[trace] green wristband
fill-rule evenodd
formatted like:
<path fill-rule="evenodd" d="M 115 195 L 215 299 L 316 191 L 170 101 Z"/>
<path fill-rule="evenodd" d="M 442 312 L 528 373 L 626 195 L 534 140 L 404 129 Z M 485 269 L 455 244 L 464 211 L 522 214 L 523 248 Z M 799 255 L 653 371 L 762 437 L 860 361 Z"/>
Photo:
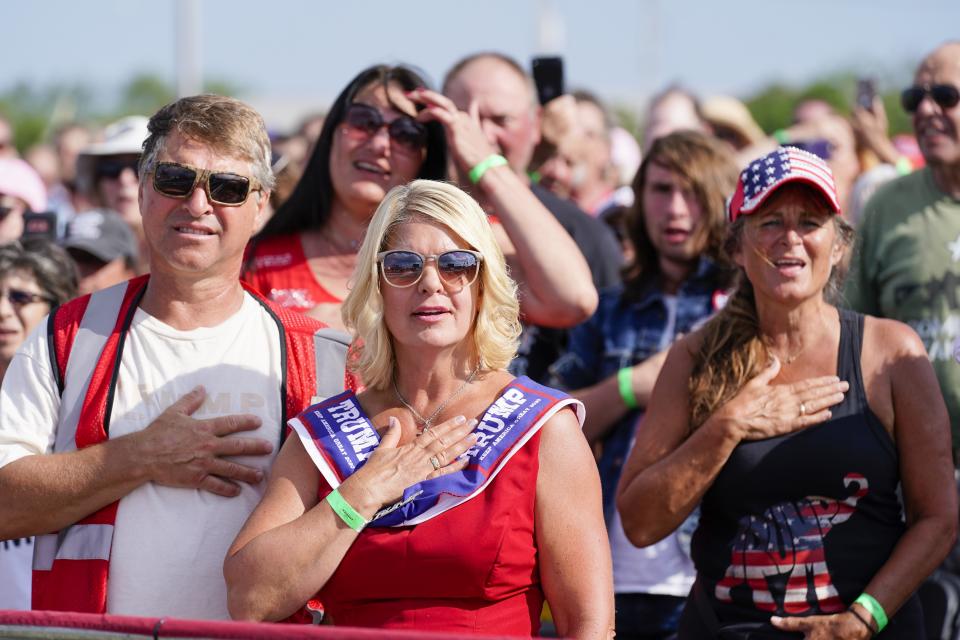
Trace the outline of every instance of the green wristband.
<path fill-rule="evenodd" d="M 913 167 L 912 162 L 907 158 L 902 156 L 897 159 L 895 166 L 898 175 L 907 175 L 913 171 Z"/>
<path fill-rule="evenodd" d="M 790 137 L 785 129 L 777 129 L 771 136 L 781 145 L 787 145 L 790 141 Z"/>
<path fill-rule="evenodd" d="M 617 374 L 619 393 L 624 404 L 628 409 L 633 410 L 638 408 L 638 403 L 633 390 L 632 377 L 632 367 L 624 367 L 619 370 Z"/>
<path fill-rule="evenodd" d="M 343 498 L 338 489 L 335 489 L 327 495 L 326 501 L 337 516 L 352 529 L 357 532 L 362 531 L 369 521 L 360 514 Z"/>
<path fill-rule="evenodd" d="M 888 624 L 888 618 L 883 608 L 877 600 L 872 596 L 864 591 L 854 602 L 854 604 L 859 604 L 870 613 L 877 625 L 877 631 L 878 635 Z"/>
<path fill-rule="evenodd" d="M 469 179 L 473 184 L 477 184 L 488 170 L 495 167 L 504 166 L 508 164 L 506 158 L 501 155 L 496 154 L 492 154 L 473 167 L 469 172 Z"/>

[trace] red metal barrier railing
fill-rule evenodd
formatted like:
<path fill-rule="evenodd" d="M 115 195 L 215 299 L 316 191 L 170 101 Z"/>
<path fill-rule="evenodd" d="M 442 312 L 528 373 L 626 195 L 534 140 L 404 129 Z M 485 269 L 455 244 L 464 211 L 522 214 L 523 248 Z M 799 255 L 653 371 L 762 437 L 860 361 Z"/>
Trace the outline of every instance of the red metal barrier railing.
<path fill-rule="evenodd" d="M 195 620 L 39 611 L 0 611 L 0 639 L 88 640 L 100 638 L 114 640 L 138 640 L 145 638 L 270 640 L 290 639 L 365 640 L 410 640 L 414 638 L 433 640 L 451 640 L 463 638 L 463 635 L 435 632 L 380 630 L 343 627 Z M 476 638 L 507 638 L 504 636 L 470 636 Z"/>

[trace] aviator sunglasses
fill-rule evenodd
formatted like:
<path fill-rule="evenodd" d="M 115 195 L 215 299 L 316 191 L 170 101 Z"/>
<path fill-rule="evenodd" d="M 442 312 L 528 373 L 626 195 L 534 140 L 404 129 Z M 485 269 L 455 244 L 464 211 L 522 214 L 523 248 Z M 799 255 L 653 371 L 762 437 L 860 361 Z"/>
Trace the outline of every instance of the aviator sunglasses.
<path fill-rule="evenodd" d="M 198 184 L 202 184 L 209 201 L 224 206 L 240 206 L 246 201 L 251 191 L 259 191 L 261 188 L 258 182 L 242 175 L 228 172 L 215 172 L 173 162 L 158 162 L 153 174 L 153 187 L 159 194 L 175 198 L 188 198 Z"/>
<path fill-rule="evenodd" d="M 361 103 L 353 103 L 347 108 L 343 121 L 347 128 L 348 133 L 368 138 L 376 134 L 381 128 L 386 127 L 391 140 L 399 145 L 407 151 L 418 152 L 426 146 L 428 133 L 425 126 L 410 116 L 401 115 L 387 124 L 378 109 L 369 105 Z"/>
<path fill-rule="evenodd" d="M 949 109 L 955 107 L 960 101 L 960 91 L 956 86 L 948 84 L 936 84 L 932 85 L 914 85 L 904 90 L 901 95 L 901 102 L 905 111 L 912 114 L 916 111 L 925 97 L 929 95 L 935 103 L 943 109 Z"/>
<path fill-rule="evenodd" d="M 380 265 L 383 278 L 392 287 L 405 288 L 415 285 L 423 276 L 425 263 L 431 260 L 435 261 L 437 271 L 442 281 L 447 285 L 458 288 L 468 287 L 476 280 L 483 257 L 479 252 L 461 249 L 444 252 L 438 255 L 424 256 L 416 252 L 405 250 L 396 250 L 384 251 L 377 254 L 377 261 Z"/>

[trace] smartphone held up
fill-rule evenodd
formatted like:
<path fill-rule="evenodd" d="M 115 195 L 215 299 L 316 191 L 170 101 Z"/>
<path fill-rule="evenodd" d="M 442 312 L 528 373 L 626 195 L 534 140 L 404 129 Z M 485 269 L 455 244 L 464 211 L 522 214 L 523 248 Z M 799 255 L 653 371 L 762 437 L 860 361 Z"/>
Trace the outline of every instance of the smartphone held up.
<path fill-rule="evenodd" d="M 537 92 L 539 102 L 542 106 L 551 100 L 564 94 L 564 76 L 563 59 L 558 56 L 540 56 L 532 58 L 532 73 Z"/>

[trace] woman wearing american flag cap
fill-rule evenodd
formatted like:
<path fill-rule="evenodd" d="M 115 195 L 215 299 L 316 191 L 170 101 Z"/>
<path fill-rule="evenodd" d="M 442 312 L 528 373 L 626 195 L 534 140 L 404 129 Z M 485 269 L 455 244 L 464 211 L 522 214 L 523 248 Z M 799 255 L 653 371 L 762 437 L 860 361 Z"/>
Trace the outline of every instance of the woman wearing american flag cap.
<path fill-rule="evenodd" d="M 738 286 L 724 309 L 700 330 L 677 342 L 668 356 L 619 487 L 618 504 L 627 536 L 640 547 L 671 533 L 699 503 L 702 515 L 691 545 L 698 576 L 680 623 L 679 638 L 871 638 L 915 638 L 924 636 L 922 615 L 913 592 L 944 558 L 956 536 L 956 504 L 947 412 L 921 339 L 907 325 L 838 309 L 833 303 L 854 231 L 842 218 L 832 173 L 817 156 L 786 146 L 754 161 L 742 173 L 728 207 L 730 227 L 725 249 L 740 269 Z M 897 487 L 902 486 L 904 522 Z"/>

